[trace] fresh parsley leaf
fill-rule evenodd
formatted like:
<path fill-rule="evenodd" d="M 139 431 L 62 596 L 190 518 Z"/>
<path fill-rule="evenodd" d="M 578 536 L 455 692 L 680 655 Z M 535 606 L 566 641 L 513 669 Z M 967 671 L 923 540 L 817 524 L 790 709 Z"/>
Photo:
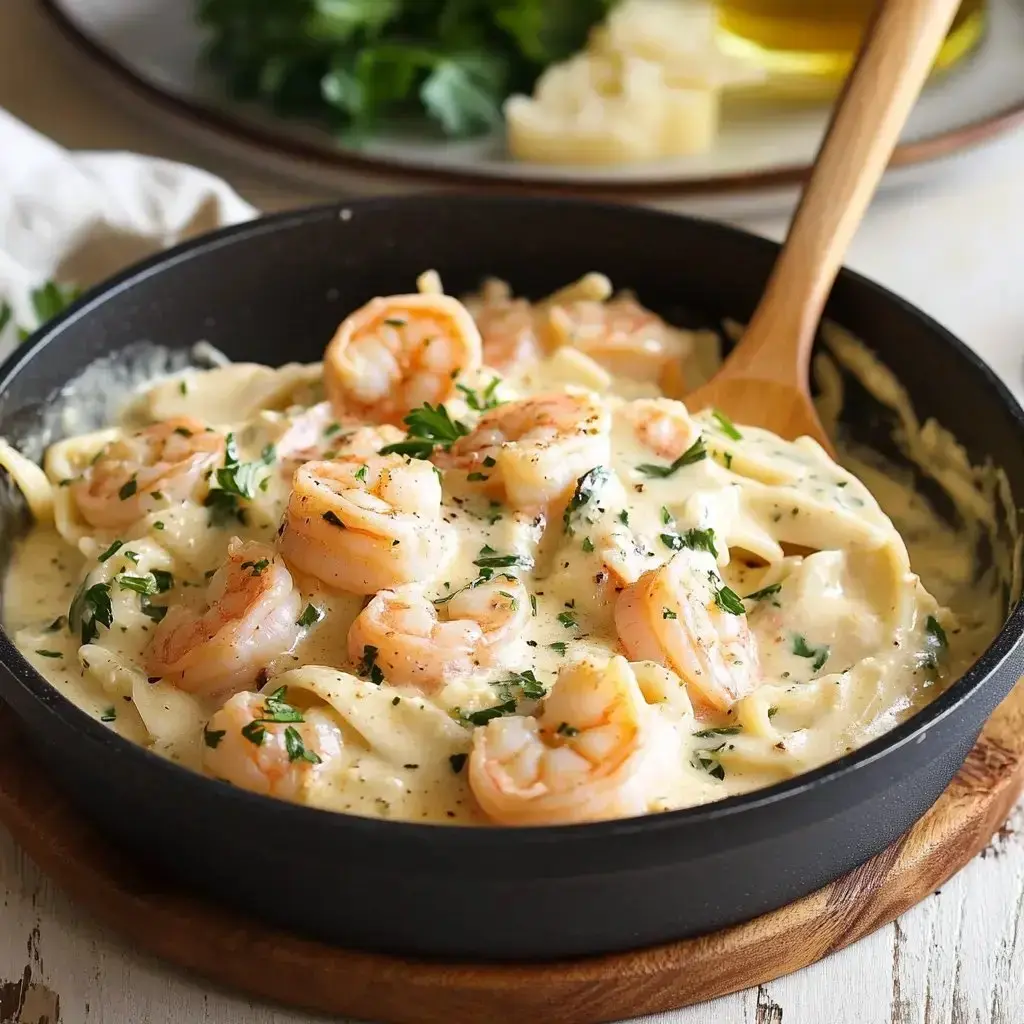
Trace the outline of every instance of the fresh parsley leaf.
<path fill-rule="evenodd" d="M 557 642 L 549 643 L 547 646 L 558 654 L 564 656 L 567 649 L 567 642 Z"/>
<path fill-rule="evenodd" d="M 782 583 L 776 583 L 760 589 L 746 596 L 743 600 L 751 600 L 760 601 L 774 596 L 780 592 L 782 588 Z"/>
<path fill-rule="evenodd" d="M 734 615 L 741 615 L 746 612 L 741 599 L 730 587 L 723 586 L 715 590 L 715 601 L 717 606 L 724 611 Z"/>
<path fill-rule="evenodd" d="M 43 649 L 36 649 L 35 652 L 39 656 L 51 659 L 58 659 L 63 657 L 62 652 Z"/>
<path fill-rule="evenodd" d="M 529 556 L 514 554 L 496 554 L 492 555 L 484 555 L 474 560 L 472 565 L 485 569 L 516 567 L 524 567 L 528 568 L 532 566 L 532 560 Z"/>
<path fill-rule="evenodd" d="M 637 471 L 649 477 L 660 478 L 666 478 L 671 476 L 679 469 L 705 459 L 707 454 L 703 438 L 699 437 L 686 451 L 668 466 L 662 466 L 654 464 L 641 464 L 636 467 Z"/>
<path fill-rule="evenodd" d="M 718 554 L 715 544 L 715 537 L 714 530 L 710 528 L 706 529 L 694 528 L 686 531 L 682 538 L 683 544 L 688 549 L 709 552 L 713 557 L 718 558 Z"/>
<path fill-rule="evenodd" d="M 483 726 L 493 719 L 514 713 L 517 703 L 515 699 L 509 699 L 497 705 L 467 714 L 459 714 L 460 718 L 466 723 L 476 726 Z"/>
<path fill-rule="evenodd" d="M 152 595 L 158 592 L 157 582 L 151 574 L 141 575 L 125 574 L 116 575 L 115 579 L 121 589 L 133 591 L 142 595 Z"/>
<path fill-rule="evenodd" d="M 100 717 L 100 721 L 106 723 L 112 722 L 116 720 L 117 716 L 116 707 L 110 706 L 104 710 Z"/>
<path fill-rule="evenodd" d="M 804 658 L 813 659 L 812 670 L 816 672 L 822 668 L 830 656 L 830 647 L 826 645 L 815 646 L 808 643 L 803 635 L 795 633 L 792 636 L 792 652 L 796 655 Z"/>
<path fill-rule="evenodd" d="M 103 553 L 98 556 L 97 561 L 102 563 L 115 554 L 123 547 L 124 542 L 120 540 L 114 540 L 108 548 Z"/>
<path fill-rule="evenodd" d="M 110 584 L 102 582 L 87 587 L 85 580 L 72 600 L 68 614 L 69 627 L 72 632 L 79 631 L 82 645 L 87 644 L 98 637 L 100 626 L 110 629 L 113 622 L 113 615 L 110 597 Z"/>
<path fill-rule="evenodd" d="M 241 502 L 251 501 L 256 495 L 256 491 L 267 472 L 267 464 L 263 459 L 253 462 L 240 462 L 233 433 L 229 433 L 225 440 L 224 465 L 215 471 L 216 487 L 212 486 L 204 502 L 211 512 L 211 520 L 214 525 L 222 526 L 234 519 L 244 524 L 245 512 Z"/>
<path fill-rule="evenodd" d="M 578 478 L 574 491 L 563 513 L 563 528 L 565 533 L 571 535 L 574 531 L 572 525 L 573 517 L 591 501 L 609 479 L 610 475 L 609 470 L 602 466 L 596 466 L 589 470 Z"/>
<path fill-rule="evenodd" d="M 557 616 L 557 620 L 566 628 L 572 628 L 577 626 L 578 624 L 574 614 L 569 611 L 562 611 Z"/>
<path fill-rule="evenodd" d="M 468 753 L 456 753 L 448 757 L 452 772 L 458 775 L 462 770 L 468 757 Z"/>
<path fill-rule="evenodd" d="M 156 583 L 157 593 L 164 593 L 174 587 L 174 577 L 172 573 L 168 571 L 158 569 L 154 569 L 150 571 Z"/>
<path fill-rule="evenodd" d="M 929 615 L 926 620 L 924 635 L 925 648 L 917 658 L 920 665 L 933 669 L 937 668 L 940 660 L 948 648 L 948 639 L 944 629 L 934 616 Z"/>
<path fill-rule="evenodd" d="M 693 736 L 697 738 L 708 738 L 716 736 L 734 735 L 739 734 L 742 730 L 742 726 L 738 726 L 718 727 L 710 728 L 693 733 Z"/>
<path fill-rule="evenodd" d="M 324 615 L 323 610 L 309 602 L 297 621 L 297 625 L 304 627 L 309 627 L 316 624 L 323 619 Z"/>
<path fill-rule="evenodd" d="M 120 500 L 124 501 L 134 496 L 137 492 L 138 487 L 137 480 L 134 476 L 119 488 L 118 493 Z"/>
<path fill-rule="evenodd" d="M 285 747 L 289 762 L 300 760 L 316 765 L 321 763 L 321 758 L 314 752 L 309 750 L 305 747 L 300 734 L 293 726 L 287 726 L 284 732 Z"/>
<path fill-rule="evenodd" d="M 384 673 L 376 663 L 379 650 L 375 645 L 364 645 L 362 657 L 357 668 L 357 673 L 364 678 L 369 678 L 372 683 L 379 686 L 384 682 Z"/>
<path fill-rule="evenodd" d="M 257 746 L 262 746 L 265 737 L 266 730 L 263 724 L 257 720 L 253 720 L 242 727 L 240 731 L 242 736 Z"/>
<path fill-rule="evenodd" d="M 203 737 L 205 745 L 210 748 L 215 749 L 226 734 L 226 730 L 210 730 L 204 726 Z"/>
<path fill-rule="evenodd" d="M 435 407 L 427 403 L 412 410 L 405 416 L 403 421 L 407 429 L 407 437 L 405 441 L 387 445 L 380 449 L 380 454 L 399 454 L 421 459 L 429 458 L 435 447 L 440 446 L 447 450 L 457 440 L 468 433 L 468 427 L 460 421 L 452 419 L 444 405 L 440 404 Z"/>
<path fill-rule="evenodd" d="M 569 738 L 573 737 L 579 734 L 579 729 L 565 722 L 561 722 L 557 728 L 556 733 L 561 736 Z"/>
<path fill-rule="evenodd" d="M 466 403 L 471 410 L 483 412 L 496 407 L 503 403 L 496 396 L 495 392 L 500 382 L 500 378 L 494 377 L 486 387 L 481 391 L 474 390 L 463 384 L 457 382 L 456 387 L 464 396 Z M 490 465 L 494 464 L 493 458 Z"/>
<path fill-rule="evenodd" d="M 713 409 L 712 415 L 722 432 L 732 439 L 737 441 L 742 440 L 742 435 L 730 418 L 723 412 L 717 409 Z"/>

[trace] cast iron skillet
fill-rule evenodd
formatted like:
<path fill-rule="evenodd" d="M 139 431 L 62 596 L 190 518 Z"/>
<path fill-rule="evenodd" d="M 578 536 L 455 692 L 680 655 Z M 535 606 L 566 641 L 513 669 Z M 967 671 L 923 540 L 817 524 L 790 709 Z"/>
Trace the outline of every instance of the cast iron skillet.
<path fill-rule="evenodd" d="M 552 958 L 638 947 L 726 926 L 784 904 L 846 872 L 899 837 L 934 801 L 963 761 L 986 718 L 1021 674 L 1024 610 L 1017 604 L 990 648 L 965 676 L 912 721 L 840 761 L 772 788 L 697 809 L 592 825 L 518 830 L 444 827 L 361 819 L 264 799 L 188 772 L 121 739 L 62 699 L 0 636 L 0 694 L 15 709 L 45 763 L 76 804 L 111 838 L 200 891 L 274 923 L 346 946 L 411 954 L 478 959 Z M 433 266 L 457 295 L 496 273 L 530 296 L 542 295 L 590 270 L 600 270 L 677 323 L 694 326 L 750 316 L 777 251 L 775 244 L 720 225 L 628 208 L 541 200 L 415 198 L 376 200 L 290 213 L 211 235 L 136 267 L 87 297 L 16 353 L 0 371 L 0 433 L 18 440 L 45 419 L 58 389 L 100 355 L 129 352 L 140 339 L 183 350 L 204 338 L 235 359 L 268 362 L 317 359 L 342 316 L 375 295 L 412 290 L 416 274 Z M 865 339 L 906 384 L 921 417 L 935 416 L 959 438 L 976 464 L 991 458 L 1005 468 L 1016 496 L 1024 495 L 1024 414 L 990 370 L 937 323 L 865 279 L 844 271 L 835 288 L 827 315 Z M 854 436 L 886 448 L 890 425 L 864 392 L 852 388 L 844 427 Z M 0 519 L 6 559 L 19 518 L 10 499 Z"/>

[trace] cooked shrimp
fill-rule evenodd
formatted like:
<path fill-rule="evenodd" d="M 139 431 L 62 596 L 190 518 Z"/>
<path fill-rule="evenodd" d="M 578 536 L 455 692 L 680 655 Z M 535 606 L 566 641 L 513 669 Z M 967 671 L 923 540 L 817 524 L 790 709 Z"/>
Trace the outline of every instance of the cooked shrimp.
<path fill-rule="evenodd" d="M 512 297 L 509 286 L 504 282 L 489 278 L 484 284 L 479 296 L 468 298 L 466 304 L 481 334 L 483 362 L 488 366 L 503 369 L 538 359 L 542 351 L 536 328 L 537 312 L 527 299 Z"/>
<path fill-rule="evenodd" d="M 479 331 L 468 311 L 457 299 L 441 294 L 419 294 L 376 298 L 344 320 L 329 345 L 324 356 L 324 382 L 327 395 L 339 415 L 354 415 L 398 424 L 409 410 L 428 402 L 435 404 L 446 401 L 456 393 L 455 386 L 461 375 L 475 372 L 481 366 L 481 343 Z"/>
<path fill-rule="evenodd" d="M 376 648 L 375 663 L 389 683 L 415 685 L 425 692 L 472 673 L 475 669 L 492 667 L 503 652 L 522 632 L 531 616 L 529 592 L 518 579 L 502 576 L 462 592 L 436 607 L 416 585 L 379 592 L 357 617 L 348 634 L 348 653 L 353 660 L 363 658 L 367 647 Z"/>
<path fill-rule="evenodd" d="M 655 454 L 670 461 L 676 459 L 689 449 L 701 435 L 701 428 L 690 416 L 686 407 L 681 401 L 665 398 L 635 400 L 623 406 L 623 414 L 632 426 L 637 440 Z"/>
<path fill-rule="evenodd" d="M 110 442 L 71 487 L 71 492 L 83 517 L 93 526 L 115 528 L 130 524 L 154 509 L 196 498 L 205 490 L 209 471 L 223 458 L 225 439 L 198 421 L 187 417 L 178 417 L 153 424 L 135 434 Z"/>
<path fill-rule="evenodd" d="M 694 703 L 710 709 L 727 710 L 735 700 L 753 690 L 759 679 L 758 649 L 744 613 L 734 614 L 726 608 L 731 592 L 724 599 L 714 557 L 707 552 L 682 549 L 663 567 L 647 572 L 619 595 L 614 612 L 619 641 L 633 661 L 651 660 L 677 672 L 683 678 Z"/>
<path fill-rule="evenodd" d="M 183 606 L 172 607 L 157 627 L 146 656 L 148 676 L 160 677 L 186 691 L 210 696 L 231 693 L 250 685 L 272 660 L 290 650 L 301 632 L 297 623 L 302 607 L 301 598 L 284 563 L 268 545 L 232 538 L 228 548 L 228 561 L 213 575 L 206 593 L 206 608 L 200 614 Z"/>
<path fill-rule="evenodd" d="M 327 459 L 345 455 L 365 457 L 376 454 L 385 445 L 401 441 L 405 436 L 404 432 L 391 424 L 367 425 L 348 417 L 336 417 L 330 402 L 322 402 L 306 410 L 295 418 L 276 443 L 277 456 L 283 473 L 291 474 L 297 466 L 309 461 Z"/>
<path fill-rule="evenodd" d="M 661 383 L 666 377 L 675 382 L 680 378 L 680 366 L 691 350 L 691 342 L 685 333 L 672 327 L 629 295 L 621 295 L 607 302 L 583 300 L 565 304 L 552 305 L 548 312 L 547 333 L 554 347 L 565 344 L 578 348 L 616 376 L 653 383 Z"/>
<path fill-rule="evenodd" d="M 610 416 L 600 400 L 588 392 L 564 392 L 505 403 L 483 415 L 472 432 L 458 440 L 449 451 L 436 456 L 439 465 L 461 469 L 484 478 L 486 490 L 503 492 L 511 504 L 520 508 L 529 508 L 549 503 L 563 496 L 587 470 L 608 462 L 610 455 Z"/>
<path fill-rule="evenodd" d="M 243 692 L 233 695 L 211 718 L 204 729 L 203 766 L 208 774 L 250 791 L 287 800 L 299 801 L 313 776 L 342 751 L 342 731 L 326 712 L 317 709 L 302 711 L 286 703 L 287 691 L 278 691 L 271 695 Z"/>
<path fill-rule="evenodd" d="M 605 665 L 587 659 L 563 668 L 538 717 L 511 716 L 495 719 L 475 731 L 469 765 L 469 784 L 480 806 L 491 819 L 503 825 L 545 825 L 588 821 L 640 814 L 647 810 L 646 780 L 654 751 L 653 720 L 628 661 L 616 656 Z"/>
<path fill-rule="evenodd" d="M 280 550 L 290 565 L 332 587 L 355 593 L 370 593 L 416 581 L 426 583 L 444 570 L 455 551 L 453 528 L 441 518 L 441 486 L 432 464 L 395 455 L 365 457 L 347 456 L 328 462 L 308 462 L 296 470 L 280 539 Z"/>

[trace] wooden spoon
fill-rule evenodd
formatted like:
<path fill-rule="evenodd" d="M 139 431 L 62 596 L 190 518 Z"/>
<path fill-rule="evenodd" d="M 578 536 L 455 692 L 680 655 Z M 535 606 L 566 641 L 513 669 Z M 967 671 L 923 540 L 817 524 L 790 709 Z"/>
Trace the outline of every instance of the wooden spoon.
<path fill-rule="evenodd" d="M 867 32 L 857 61 L 847 80 L 785 242 L 759 304 L 741 340 L 712 380 L 685 398 L 692 411 L 714 406 L 738 422 L 765 428 L 789 440 L 807 434 L 833 453 L 809 394 L 809 363 L 816 330 L 845 253 L 878 185 L 902 129 L 956 13 L 961 0 L 884 0 Z"/>

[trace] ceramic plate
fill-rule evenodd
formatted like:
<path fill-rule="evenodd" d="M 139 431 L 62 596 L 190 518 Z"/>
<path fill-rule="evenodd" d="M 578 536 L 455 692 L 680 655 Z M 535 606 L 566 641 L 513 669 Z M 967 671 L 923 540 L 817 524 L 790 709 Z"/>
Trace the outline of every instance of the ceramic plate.
<path fill-rule="evenodd" d="M 325 131 L 291 122 L 224 98 L 199 58 L 204 36 L 192 20 L 193 0 L 42 0 L 77 48 L 175 115 L 175 121 L 221 149 L 239 150 L 301 180 L 337 189 L 381 192 L 438 186 L 510 188 L 655 201 L 792 186 L 806 175 L 826 126 L 829 112 L 826 106 L 728 107 L 716 147 L 706 154 L 662 162 L 607 168 L 578 168 L 532 165 L 510 159 L 499 136 L 464 142 L 382 137 L 359 148 L 343 145 Z M 1024 4 L 1019 0 L 992 0 L 990 32 L 979 50 L 959 68 L 927 89 L 911 118 L 893 162 L 895 166 L 921 164 L 957 152 L 1024 121 Z"/>

